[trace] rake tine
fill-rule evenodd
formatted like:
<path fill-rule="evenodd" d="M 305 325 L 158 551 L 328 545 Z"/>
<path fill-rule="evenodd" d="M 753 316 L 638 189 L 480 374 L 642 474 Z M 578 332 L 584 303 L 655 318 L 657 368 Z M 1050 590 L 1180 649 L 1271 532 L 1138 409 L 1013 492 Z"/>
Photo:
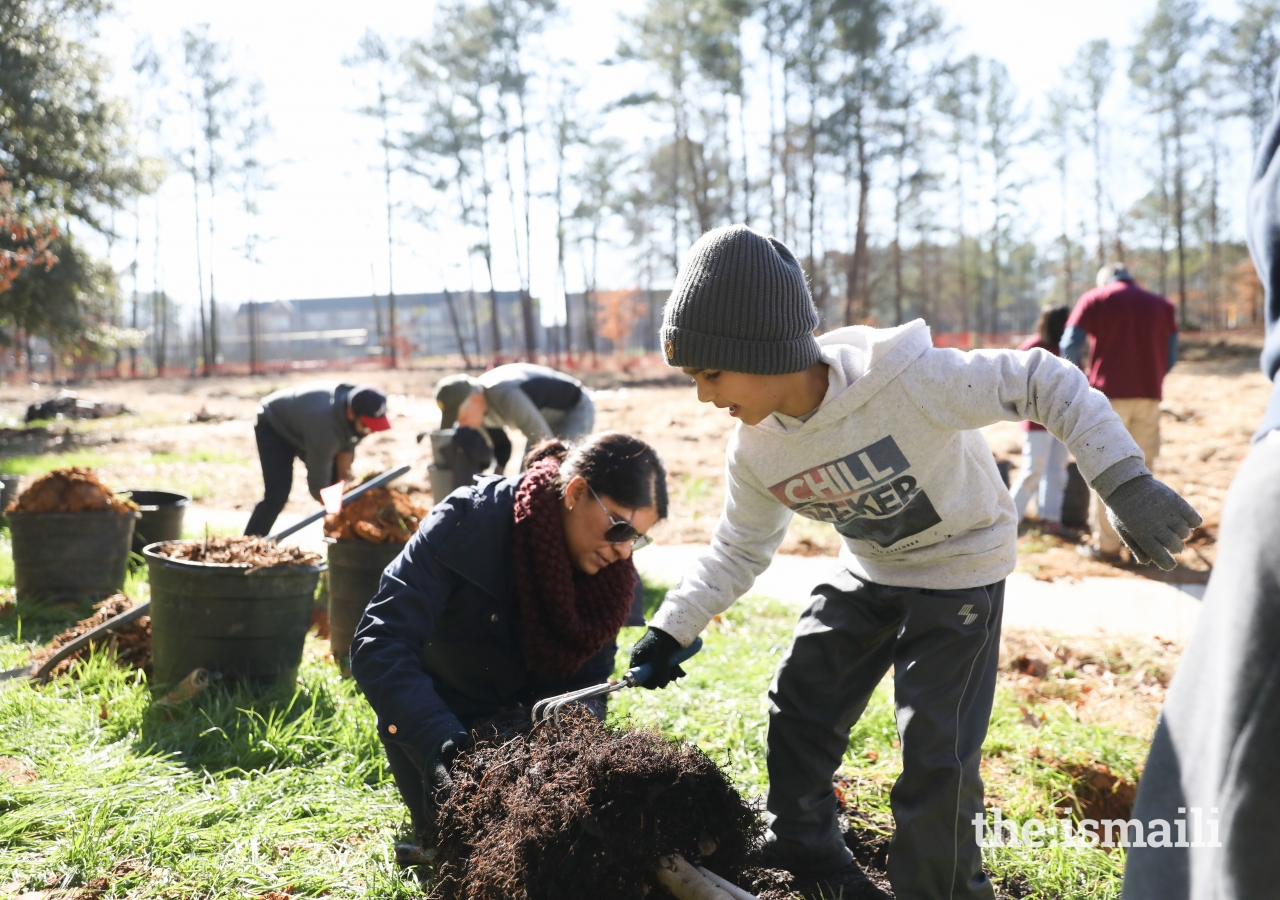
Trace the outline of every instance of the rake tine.
<path fill-rule="evenodd" d="M 552 715 L 553 710 L 564 704 L 609 692 L 611 685 L 598 685 L 546 698 L 537 702 L 533 707 L 532 716 L 534 723 L 546 720 Z"/>

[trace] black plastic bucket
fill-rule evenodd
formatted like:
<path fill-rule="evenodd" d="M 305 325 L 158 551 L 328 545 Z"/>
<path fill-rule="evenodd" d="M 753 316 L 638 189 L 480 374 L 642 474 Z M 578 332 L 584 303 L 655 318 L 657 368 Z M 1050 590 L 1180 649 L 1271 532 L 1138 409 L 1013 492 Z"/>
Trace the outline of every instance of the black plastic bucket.
<path fill-rule="evenodd" d="M 427 468 L 433 500 L 438 503 L 458 488 L 472 484 L 474 477 L 485 471 L 493 461 L 492 451 L 482 434 L 478 430 L 467 428 L 434 430 L 430 433 L 433 461 Z"/>
<path fill-rule="evenodd" d="M 0 516 L 5 515 L 5 511 L 17 495 L 21 476 L 13 473 L 0 473 L 0 509 Z"/>
<path fill-rule="evenodd" d="M 220 672 L 224 677 L 262 684 L 294 679 L 302 657 L 305 636 L 310 626 L 314 592 L 323 566 L 279 566 L 254 570 L 247 566 L 201 563 L 170 559 L 155 552 L 159 545 L 154 543 L 143 550 L 150 572 L 153 685 L 173 685 L 197 668 Z"/>
<path fill-rule="evenodd" d="M 122 589 L 125 581 L 133 533 L 138 514 L 104 511 L 65 513 L 41 512 L 13 512 L 8 514 L 11 535 L 17 597 L 18 601 L 50 603 L 102 599 Z"/>
<path fill-rule="evenodd" d="M 328 547 L 329 579 L 329 616 L 331 652 L 344 672 L 348 671 L 348 660 L 352 638 L 367 605 L 377 591 L 383 570 L 399 555 L 406 545 L 398 543 L 375 543 L 359 540 L 336 540 Z"/>
<path fill-rule="evenodd" d="M 180 492 L 148 489 L 132 489 L 128 493 L 132 501 L 138 504 L 141 514 L 135 529 L 133 544 L 134 552 L 141 553 L 144 547 L 152 543 L 182 540 L 184 514 L 192 499 L 189 495 Z"/>

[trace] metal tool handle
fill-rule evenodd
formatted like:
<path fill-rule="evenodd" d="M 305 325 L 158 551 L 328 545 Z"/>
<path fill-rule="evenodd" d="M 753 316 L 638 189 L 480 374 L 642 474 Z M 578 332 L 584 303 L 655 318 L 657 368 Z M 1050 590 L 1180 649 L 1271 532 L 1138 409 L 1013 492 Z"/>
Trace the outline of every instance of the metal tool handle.
<path fill-rule="evenodd" d="M 343 496 L 342 503 L 344 507 L 366 491 L 383 486 L 403 476 L 411 471 L 411 465 L 404 465 L 385 473 L 357 487 Z M 268 537 L 268 540 L 280 541 L 325 516 L 327 511 L 322 509 L 317 512 L 282 530 Z"/>
<path fill-rule="evenodd" d="M 49 675 L 57 664 L 89 644 L 99 640 L 107 634 L 135 621 L 144 615 L 149 614 L 151 603 L 148 601 L 137 605 L 97 626 L 61 648 L 40 667 L 32 676 L 42 682 L 47 681 Z"/>
<path fill-rule="evenodd" d="M 649 662 L 628 670 L 625 674 L 623 680 L 631 686 L 642 685 L 653 675 L 653 665 Z M 702 637 L 698 637 L 688 646 L 677 650 L 670 658 L 670 665 L 676 665 L 687 660 L 699 652 L 703 645 Z"/>

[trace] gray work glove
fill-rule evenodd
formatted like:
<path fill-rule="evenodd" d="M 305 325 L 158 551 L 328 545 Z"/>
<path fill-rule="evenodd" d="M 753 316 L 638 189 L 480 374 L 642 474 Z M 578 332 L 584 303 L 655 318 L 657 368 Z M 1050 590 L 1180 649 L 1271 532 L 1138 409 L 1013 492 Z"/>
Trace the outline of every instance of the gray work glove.
<path fill-rule="evenodd" d="M 1127 480 L 1104 498 L 1109 522 L 1140 564 L 1154 563 L 1162 570 L 1171 570 L 1177 565 L 1172 555 L 1184 549 L 1184 541 L 1203 520 L 1193 507 L 1166 485 L 1148 474 Z"/>

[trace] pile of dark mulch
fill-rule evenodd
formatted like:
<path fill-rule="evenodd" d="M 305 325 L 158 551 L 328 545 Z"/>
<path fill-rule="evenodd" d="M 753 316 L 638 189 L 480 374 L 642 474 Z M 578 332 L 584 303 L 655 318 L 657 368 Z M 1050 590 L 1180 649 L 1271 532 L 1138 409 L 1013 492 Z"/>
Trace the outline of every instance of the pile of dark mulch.
<path fill-rule="evenodd" d="M 764 825 L 715 763 L 695 746 L 674 741 L 654 731 L 607 727 L 583 709 L 571 708 L 561 714 L 561 738 L 551 724 L 540 725 L 530 733 L 482 743 L 452 766 L 454 785 L 442 805 L 437 824 L 438 869 L 434 895 L 449 900 L 597 900 L 602 897 L 629 900 L 664 896 L 652 876 L 659 857 L 677 853 L 739 883 L 750 854 L 762 835 Z"/>
<path fill-rule="evenodd" d="M 262 568 L 285 565 L 318 565 L 322 560 L 321 556 L 292 545 L 281 545 L 264 537 L 241 536 L 237 537 L 209 537 L 199 540 L 166 542 L 153 551 L 167 558 L 199 563 L 244 566 Z"/>
<path fill-rule="evenodd" d="M 151 629 L 149 616 L 144 616 L 102 637 L 101 644 L 92 643 L 60 661 L 49 674 L 51 678 L 67 674 L 77 662 L 88 657 L 95 646 L 109 646 L 114 650 L 117 665 L 125 668 L 149 671 L 151 660 Z M 117 593 L 94 605 L 95 614 L 78 622 L 54 638 L 47 647 L 34 651 L 29 662 L 33 670 L 37 669 L 66 645 L 107 621 L 130 610 L 135 603 L 122 593 Z"/>

